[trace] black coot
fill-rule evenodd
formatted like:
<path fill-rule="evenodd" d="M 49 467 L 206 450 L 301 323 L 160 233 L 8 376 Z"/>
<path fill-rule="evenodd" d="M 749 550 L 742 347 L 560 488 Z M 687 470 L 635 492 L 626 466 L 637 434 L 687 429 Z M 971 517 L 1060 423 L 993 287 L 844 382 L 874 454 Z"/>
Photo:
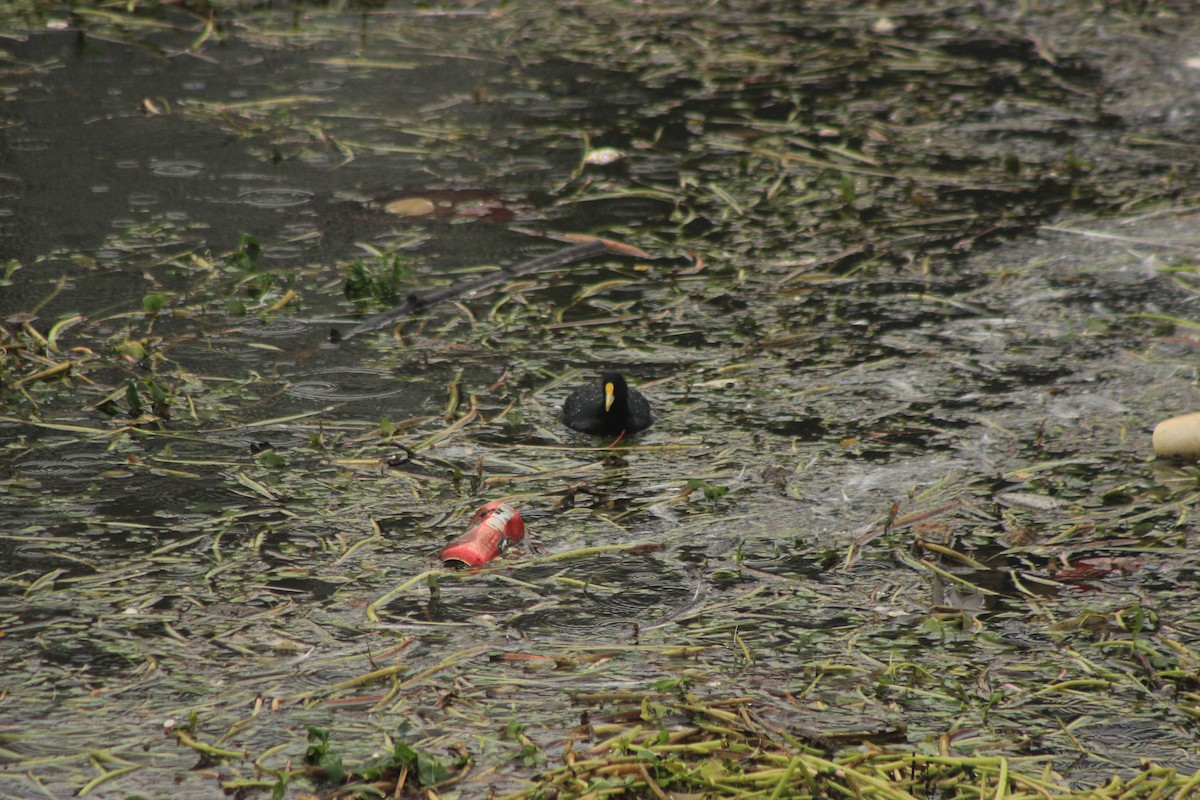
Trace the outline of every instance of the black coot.
<path fill-rule="evenodd" d="M 568 427 L 588 434 L 607 435 L 632 434 L 647 428 L 652 424 L 653 418 L 648 400 L 638 391 L 629 387 L 621 374 L 609 371 L 599 378 L 585 384 L 571 393 L 563 405 L 563 420 Z"/>

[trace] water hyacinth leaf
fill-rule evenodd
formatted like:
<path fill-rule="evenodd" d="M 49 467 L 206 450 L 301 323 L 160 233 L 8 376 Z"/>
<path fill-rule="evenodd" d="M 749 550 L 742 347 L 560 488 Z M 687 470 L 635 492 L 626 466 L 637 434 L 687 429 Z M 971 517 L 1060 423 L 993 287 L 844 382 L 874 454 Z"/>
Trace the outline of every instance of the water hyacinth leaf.
<path fill-rule="evenodd" d="M 634 745 L 630 747 L 629 752 L 640 760 L 651 762 L 655 762 L 660 760 L 659 755 L 649 748 L 642 747 Z"/>
<path fill-rule="evenodd" d="M 345 778 L 345 772 L 340 755 L 333 750 L 330 744 L 330 732 L 326 729 L 314 726 L 308 726 L 308 747 L 305 754 L 305 761 L 320 768 L 324 774 L 324 778 L 328 783 L 341 784 Z"/>
<path fill-rule="evenodd" d="M 404 742 L 397 742 L 393 751 L 393 756 L 397 764 L 405 765 L 416 772 L 422 786 L 430 787 L 435 786 L 446 780 L 450 774 L 449 769 L 435 757 L 425 751 L 416 749 Z"/>
<path fill-rule="evenodd" d="M 152 379 L 146 379 L 145 384 L 150 396 L 153 405 L 160 407 L 164 407 L 170 404 L 170 400 L 166 392 L 158 382 Z"/>
<path fill-rule="evenodd" d="M 143 309 L 150 314 L 158 314 L 162 310 L 166 303 L 169 296 L 164 293 L 152 293 L 143 296 L 142 301 Z"/>
<path fill-rule="evenodd" d="M 258 263 L 261 252 L 261 247 L 256 237 L 248 233 L 244 233 L 239 236 L 238 248 L 231 256 L 231 263 L 239 269 L 248 273 L 256 272 L 259 268 Z"/>
<path fill-rule="evenodd" d="M 136 385 L 136 381 L 130 380 L 127 384 L 125 392 L 125 399 L 130 412 L 130 416 L 135 417 L 141 416 L 144 410 L 143 402 Z"/>
<path fill-rule="evenodd" d="M 435 786 L 445 781 L 450 775 L 450 770 L 438 759 L 425 751 L 419 751 L 417 755 L 417 772 L 422 784 L 426 786 Z"/>
<path fill-rule="evenodd" d="M 401 286 L 408 270 L 407 262 L 398 253 L 390 258 L 380 257 L 377 265 L 373 266 L 357 259 L 347 267 L 346 276 L 343 282 L 343 293 L 346 298 L 355 301 L 374 300 L 385 306 L 395 305 L 400 298 L 402 290 Z"/>
<path fill-rule="evenodd" d="M 287 460 L 272 448 L 261 452 L 257 454 L 256 459 L 262 466 L 274 469 L 281 469 L 287 466 Z"/>
<path fill-rule="evenodd" d="M 326 781 L 332 784 L 339 784 L 343 782 L 345 778 L 345 773 L 341 755 L 334 752 L 325 752 L 319 756 L 315 763 L 324 773 Z"/>
<path fill-rule="evenodd" d="M 268 293 L 275 284 L 276 278 L 272 273 L 264 271 L 259 271 L 252 274 L 245 279 L 243 283 L 252 298 L 261 299 Z"/>
<path fill-rule="evenodd" d="M 135 340 L 128 340 L 117 345 L 113 348 L 118 354 L 134 362 L 140 361 L 146 357 L 147 353 L 144 342 Z"/>

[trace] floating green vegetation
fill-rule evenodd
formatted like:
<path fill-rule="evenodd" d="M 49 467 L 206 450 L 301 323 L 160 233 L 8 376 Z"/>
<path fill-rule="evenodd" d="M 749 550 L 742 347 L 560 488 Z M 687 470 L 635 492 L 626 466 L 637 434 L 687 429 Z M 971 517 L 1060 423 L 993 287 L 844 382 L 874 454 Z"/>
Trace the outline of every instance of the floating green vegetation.
<path fill-rule="evenodd" d="M 1200 789 L 1200 773 L 1189 774 L 1147 763 L 1126 778 L 1113 777 L 1096 786 L 1078 787 L 1053 770 L 1052 755 L 1034 754 L 1013 757 L 964 755 L 958 752 L 972 732 L 959 730 L 917 750 L 893 743 L 905 730 L 862 721 L 877 730 L 835 730 L 799 722 L 779 702 L 762 703 L 747 695 L 704 701 L 679 680 L 663 681 L 655 691 L 590 694 L 581 699 L 597 710 L 584 714 L 582 723 L 553 744 L 556 763 L 547 764 L 546 746 L 532 742 L 523 723 L 510 721 L 499 736 L 522 747 L 513 757 L 525 767 L 540 768 L 520 790 L 491 794 L 507 800 L 704 796 L 711 798 L 798 798 L 857 797 L 875 800 L 926 800 L 950 797 L 989 800 L 999 797 L 1020 800 L 1143 800 L 1168 797 L 1184 800 Z M 445 792 L 483 793 L 497 778 L 477 775 L 471 759 L 462 755 L 452 764 L 397 737 L 388 752 L 355 766 L 345 765 L 328 730 L 310 725 L 304 767 L 279 772 L 271 796 L 282 797 L 288 788 L 320 787 L 322 798 L 445 796 Z M 201 742 L 187 729 L 175 730 L 178 740 L 208 760 L 235 761 L 251 756 Z M 271 782 L 235 778 L 224 781 L 225 791 L 245 791 Z"/>
<path fill-rule="evenodd" d="M 305 762 L 314 766 L 319 770 L 324 780 L 335 785 L 343 782 L 345 774 L 341 756 L 329 745 L 329 731 L 311 725 L 308 729 L 308 737 L 309 745 L 305 755 Z"/>
<path fill-rule="evenodd" d="M 408 276 L 409 266 L 407 260 L 397 253 L 388 258 L 380 257 L 376 265 L 371 265 L 358 258 L 346 267 L 346 275 L 343 281 L 343 295 L 361 308 L 374 304 L 389 308 L 397 305 L 402 297 L 404 284 Z"/>
<path fill-rule="evenodd" d="M 239 236 L 238 246 L 229 259 L 230 264 L 242 274 L 240 284 L 254 300 L 259 301 L 269 292 L 276 282 L 276 276 L 260 266 L 261 247 L 256 237 L 244 233 Z"/>
<path fill-rule="evenodd" d="M 1065 800 L 1072 797 L 1105 800 L 1169 797 L 1186 798 L 1200 789 L 1200 775 L 1181 775 L 1172 769 L 1148 765 L 1134 777 L 1083 790 L 1076 789 L 1051 771 L 1043 756 L 981 758 L 934 752 L 913 752 L 870 743 L 833 755 L 828 740 L 769 722 L 746 696 L 706 703 L 690 696 L 678 699 L 647 694 L 639 705 L 627 705 L 630 698 L 622 698 L 626 711 L 605 716 L 619 721 L 592 721 L 579 736 L 566 742 L 560 766 L 544 773 L 529 789 L 501 796 L 506 800 L 571 799 L 617 797 L 795 798 L 799 800 L 840 797 L 868 800 L 922 800 L 953 797 L 975 800 Z"/>
<path fill-rule="evenodd" d="M 720 499 L 724 497 L 729 491 L 728 486 L 719 486 L 711 485 L 700 479 L 692 479 L 687 482 L 686 486 L 688 491 L 694 491 L 699 490 L 705 499 L 714 507 Z"/>

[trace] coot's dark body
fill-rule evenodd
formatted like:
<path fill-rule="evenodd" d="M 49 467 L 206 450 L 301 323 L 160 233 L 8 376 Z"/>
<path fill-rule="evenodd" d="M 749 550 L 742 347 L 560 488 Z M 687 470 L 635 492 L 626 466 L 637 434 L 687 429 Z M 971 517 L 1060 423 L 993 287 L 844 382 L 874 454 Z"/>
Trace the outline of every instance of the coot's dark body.
<path fill-rule="evenodd" d="M 623 376 L 619 373 L 609 372 L 595 380 L 588 382 L 571 393 L 563 407 L 563 420 L 568 427 L 588 434 L 617 436 L 622 433 L 631 434 L 641 431 L 651 426 L 653 419 L 648 400 L 638 391 L 628 386 Z"/>

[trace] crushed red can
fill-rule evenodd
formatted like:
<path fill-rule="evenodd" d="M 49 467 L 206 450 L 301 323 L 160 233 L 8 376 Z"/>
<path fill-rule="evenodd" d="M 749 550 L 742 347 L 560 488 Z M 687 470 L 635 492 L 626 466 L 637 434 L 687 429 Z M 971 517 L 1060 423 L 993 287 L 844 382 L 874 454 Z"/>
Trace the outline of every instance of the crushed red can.
<path fill-rule="evenodd" d="M 440 559 L 448 563 L 455 562 L 474 567 L 483 565 L 494 558 L 511 542 L 519 542 L 524 536 L 525 531 L 523 519 L 513 507 L 503 502 L 493 501 L 482 506 L 477 510 L 469 523 L 467 532 L 446 546 L 441 552 Z"/>

